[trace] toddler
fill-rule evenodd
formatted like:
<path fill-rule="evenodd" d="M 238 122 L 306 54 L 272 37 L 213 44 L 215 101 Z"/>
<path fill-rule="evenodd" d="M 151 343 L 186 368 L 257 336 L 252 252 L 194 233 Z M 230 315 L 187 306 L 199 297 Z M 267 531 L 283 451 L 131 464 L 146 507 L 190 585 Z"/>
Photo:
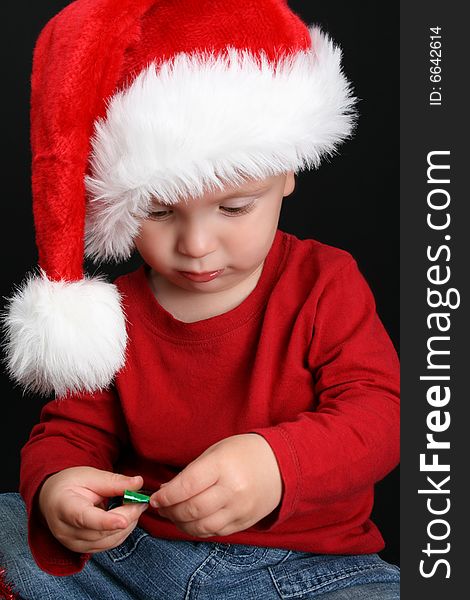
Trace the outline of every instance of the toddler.
<path fill-rule="evenodd" d="M 12 299 L 6 319 L 8 363 L 11 376 L 29 390 L 56 397 L 47 403 L 22 452 L 20 493 L 1 496 L 0 563 L 20 598 L 149 600 L 302 598 L 391 600 L 399 597 L 399 570 L 378 557 L 384 541 L 370 518 L 374 485 L 396 466 L 399 452 L 398 359 L 376 312 L 371 292 L 351 254 L 313 240 L 301 240 L 277 229 L 283 198 L 294 192 L 296 171 L 313 167 L 353 131 L 355 99 L 341 70 L 339 49 L 316 27 L 307 27 L 283 0 L 76 0 L 48 23 L 35 48 L 32 83 L 33 194 L 40 273 L 29 277 Z M 136 248 L 145 263 L 113 284 L 83 273 L 83 251 L 97 261 L 126 259 Z M 150 504 L 113 505 L 110 498 L 141 489 L 149 490 Z"/>

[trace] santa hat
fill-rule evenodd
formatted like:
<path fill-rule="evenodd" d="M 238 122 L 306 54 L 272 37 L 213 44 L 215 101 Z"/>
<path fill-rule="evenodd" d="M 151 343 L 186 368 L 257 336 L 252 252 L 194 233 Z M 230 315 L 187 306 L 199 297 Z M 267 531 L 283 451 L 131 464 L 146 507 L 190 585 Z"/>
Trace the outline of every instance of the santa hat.
<path fill-rule="evenodd" d="M 338 144 L 350 135 L 354 122 L 354 101 L 349 84 L 341 70 L 341 51 L 315 26 L 308 28 L 283 0 L 75 0 L 47 24 L 40 36 L 35 49 L 32 78 L 31 119 L 33 203 L 40 272 L 29 276 L 11 299 L 5 322 L 8 367 L 12 377 L 26 388 L 43 394 L 98 390 L 107 387 L 125 363 L 126 335 L 125 318 L 117 288 L 101 278 L 84 276 L 84 254 L 98 260 L 129 258 L 142 219 L 147 215 L 153 195 L 168 205 L 227 185 L 317 166 L 323 156 L 334 152 Z"/>

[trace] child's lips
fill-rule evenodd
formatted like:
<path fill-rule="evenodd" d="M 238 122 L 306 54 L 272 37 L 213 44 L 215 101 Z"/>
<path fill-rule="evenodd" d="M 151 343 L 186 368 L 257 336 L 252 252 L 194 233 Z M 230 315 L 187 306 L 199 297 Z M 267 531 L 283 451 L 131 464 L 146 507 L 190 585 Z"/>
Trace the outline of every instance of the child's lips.
<path fill-rule="evenodd" d="M 177 271 L 184 277 L 193 281 L 200 282 L 206 282 L 211 281 L 217 277 L 222 273 L 224 269 L 219 269 L 219 270 L 207 272 L 199 273 L 191 272 Z"/>

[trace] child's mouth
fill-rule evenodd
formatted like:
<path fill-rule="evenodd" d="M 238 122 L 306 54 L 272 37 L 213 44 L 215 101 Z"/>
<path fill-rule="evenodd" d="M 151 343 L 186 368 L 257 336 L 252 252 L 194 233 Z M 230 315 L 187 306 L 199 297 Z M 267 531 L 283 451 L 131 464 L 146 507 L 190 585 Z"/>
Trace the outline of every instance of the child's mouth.
<path fill-rule="evenodd" d="M 189 272 L 178 271 L 182 276 L 193 281 L 200 282 L 207 282 L 211 281 L 217 277 L 222 273 L 224 269 L 219 270 L 210 272 L 199 273 Z"/>

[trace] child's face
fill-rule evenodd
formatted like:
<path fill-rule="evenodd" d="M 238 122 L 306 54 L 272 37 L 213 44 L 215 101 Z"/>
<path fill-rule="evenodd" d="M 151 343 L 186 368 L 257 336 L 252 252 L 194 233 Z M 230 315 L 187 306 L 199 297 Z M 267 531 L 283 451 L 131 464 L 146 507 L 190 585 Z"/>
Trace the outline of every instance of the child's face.
<path fill-rule="evenodd" d="M 260 180 L 251 180 L 240 186 L 225 187 L 224 191 L 210 192 L 199 198 L 180 202 L 171 206 L 161 204 L 154 199 L 152 213 L 143 221 L 139 236 L 135 241 L 138 251 L 149 266 L 171 284 L 189 292 L 211 293 L 231 289 L 253 274 L 262 264 L 272 244 L 277 228 L 283 197 L 292 193 L 295 183 L 293 172 Z"/>

